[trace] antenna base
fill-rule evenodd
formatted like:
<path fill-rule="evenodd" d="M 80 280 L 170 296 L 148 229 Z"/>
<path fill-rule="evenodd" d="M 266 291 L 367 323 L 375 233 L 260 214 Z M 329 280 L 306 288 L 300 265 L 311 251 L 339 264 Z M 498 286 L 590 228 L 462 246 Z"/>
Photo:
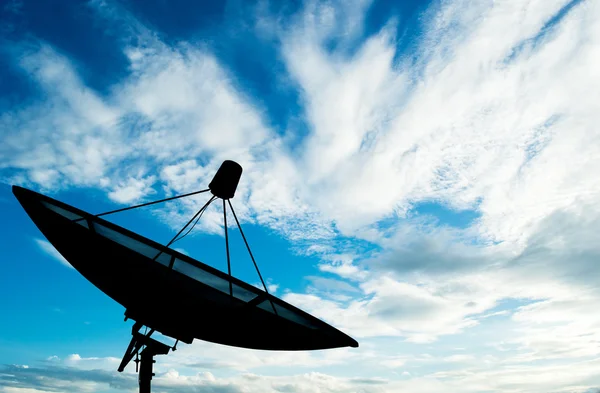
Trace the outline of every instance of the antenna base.
<path fill-rule="evenodd" d="M 136 364 L 136 372 L 139 365 L 139 393 L 151 393 L 151 382 L 152 378 L 155 374 L 153 372 L 154 356 L 159 355 L 167 355 L 171 347 L 152 338 L 150 336 L 154 331 L 152 328 L 146 336 L 138 331 L 143 325 L 137 321 L 132 328 L 132 337 L 129 345 L 118 369 L 119 373 L 123 371 L 129 362 L 133 360 Z M 142 346 L 145 349 L 141 350 Z"/>

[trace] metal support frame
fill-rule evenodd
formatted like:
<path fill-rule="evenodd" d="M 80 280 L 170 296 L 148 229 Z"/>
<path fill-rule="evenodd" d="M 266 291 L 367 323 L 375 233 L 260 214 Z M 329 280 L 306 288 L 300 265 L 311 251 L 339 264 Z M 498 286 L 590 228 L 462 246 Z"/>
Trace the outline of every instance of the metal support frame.
<path fill-rule="evenodd" d="M 140 357 L 139 384 L 139 393 L 151 393 L 151 382 L 152 378 L 155 374 L 153 372 L 153 365 L 156 361 L 152 358 L 157 355 L 166 355 L 170 348 L 164 344 L 152 339 L 148 339 L 150 340 L 146 345 L 145 349 L 141 352 Z"/>
<path fill-rule="evenodd" d="M 150 337 L 155 332 L 152 328 L 146 335 L 139 332 L 143 324 L 136 321 L 132 328 L 132 338 L 117 371 L 122 372 L 129 362 L 133 360 L 136 364 L 136 372 L 139 367 L 139 393 L 150 393 L 153 374 L 154 356 L 165 355 L 171 350 L 175 351 L 178 340 L 172 348 Z M 248 303 L 255 306 L 266 298 L 269 299 L 274 313 L 278 314 L 273 302 L 269 297 L 269 292 L 234 209 L 230 200 L 221 198 L 223 202 L 223 214 L 228 275 L 232 278 L 231 269 L 231 262 L 229 246 L 229 237 L 227 223 L 227 203 L 230 208 L 238 228 L 265 291 L 267 295 L 260 295 Z M 204 212 L 217 197 L 213 195 L 202 207 L 166 245 L 168 247 L 188 234 L 193 229 Z M 119 209 L 95 215 L 97 217 L 125 211 L 202 193 L 210 191 L 210 189 L 203 190 L 155 201 Z M 183 232 L 195 219 L 196 221 L 184 235 L 180 237 Z M 230 279 L 229 284 L 230 296 L 233 296 L 233 287 Z M 169 262 L 169 267 L 173 269 L 174 257 Z M 155 260 L 162 254 L 161 250 L 153 259 Z M 88 218 L 88 227 L 93 228 Z M 87 218 L 81 218 L 73 221 L 79 221 Z M 125 320 L 128 319 L 127 312 Z"/>
<path fill-rule="evenodd" d="M 137 321 L 132 328 L 132 338 L 117 371 L 122 372 L 130 361 L 132 360 L 136 363 L 136 372 L 139 365 L 139 375 L 138 380 L 140 393 L 151 393 L 151 382 L 152 378 L 155 374 L 153 372 L 154 356 L 159 355 L 167 355 L 170 349 L 175 350 L 175 346 L 171 347 L 150 337 L 154 330 L 153 328 L 146 334 L 141 334 L 139 331 L 143 325 Z M 136 359 L 132 359 L 135 355 Z"/>
<path fill-rule="evenodd" d="M 229 244 L 228 237 L 227 220 L 225 199 L 223 199 L 223 207 L 224 227 L 225 239 L 226 251 L 227 261 L 228 273 L 231 278 L 231 266 L 230 257 Z M 229 282 L 229 286 L 230 296 L 233 296 L 233 292 L 232 283 L 230 279 Z"/>

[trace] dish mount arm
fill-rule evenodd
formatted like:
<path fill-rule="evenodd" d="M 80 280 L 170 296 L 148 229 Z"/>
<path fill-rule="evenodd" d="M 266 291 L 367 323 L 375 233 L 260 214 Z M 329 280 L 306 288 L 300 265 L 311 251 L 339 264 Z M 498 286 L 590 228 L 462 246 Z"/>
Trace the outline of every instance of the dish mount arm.
<path fill-rule="evenodd" d="M 152 378 L 155 374 L 153 372 L 154 356 L 159 355 L 167 355 L 170 349 L 175 350 L 175 347 L 170 347 L 165 344 L 151 338 L 150 337 L 154 330 L 153 328 L 146 334 L 142 334 L 138 331 L 142 328 L 142 323 L 136 322 L 132 328 L 132 338 L 117 371 L 122 372 L 135 355 L 136 372 L 139 364 L 139 375 L 138 380 L 140 393 L 151 393 L 151 382 Z"/>

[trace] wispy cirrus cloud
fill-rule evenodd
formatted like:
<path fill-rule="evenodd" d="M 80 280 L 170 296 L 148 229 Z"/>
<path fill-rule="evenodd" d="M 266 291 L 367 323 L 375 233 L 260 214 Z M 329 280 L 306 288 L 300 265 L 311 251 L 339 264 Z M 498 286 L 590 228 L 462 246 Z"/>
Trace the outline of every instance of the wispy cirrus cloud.
<path fill-rule="evenodd" d="M 136 379 L 134 375 L 130 374 L 122 374 L 100 370 L 84 370 L 72 367 L 57 366 L 37 367 L 29 366 L 25 367 L 17 365 L 4 366 L 0 378 L 0 391 L 8 393 L 19 392 L 19 393 L 30 392 L 34 393 L 63 391 L 68 392 L 93 392 L 108 387 L 120 389 L 133 389 L 136 385 Z"/>
<path fill-rule="evenodd" d="M 54 248 L 51 243 L 44 239 L 34 238 L 34 241 L 40 250 L 63 265 L 72 269 L 74 269 L 72 265 Z"/>
<path fill-rule="evenodd" d="M 275 131 L 266 126 L 259 106 L 232 84 L 226 69 L 208 49 L 184 44 L 169 48 L 131 16 L 119 18 L 128 22 L 127 36 L 138 38 L 139 46 L 127 45 L 124 50 L 130 63 L 130 75 L 105 98 L 85 86 L 68 59 L 46 45 L 22 55 L 20 65 L 54 101 L 50 104 L 39 104 L 3 115 L 3 128 L 9 131 L 4 155 L 10 158 L 4 165 L 45 187 L 65 187 L 70 184 L 93 185 L 106 188 L 112 198 L 123 203 L 150 194 L 158 181 L 175 192 L 207 180 L 222 159 L 234 153 L 247 169 L 248 185 L 239 191 L 252 217 L 286 231 L 275 217 L 285 217 L 290 222 L 322 222 L 325 236 L 328 222 L 353 237 L 383 218 L 395 215 L 400 221 L 418 201 L 434 200 L 456 209 L 478 209 L 481 213 L 474 235 L 497 241 L 525 241 L 537 220 L 580 199 L 595 200 L 600 186 L 592 178 L 586 179 L 585 190 L 569 179 L 584 177 L 582 169 L 594 167 L 596 133 L 587 126 L 592 112 L 587 99 L 572 106 L 568 96 L 593 97 L 593 78 L 584 83 L 580 73 L 566 72 L 576 66 L 589 70 L 591 47 L 566 38 L 578 34 L 593 40 L 593 26 L 586 21 L 596 8 L 586 2 L 572 7 L 535 46 L 525 44 L 565 5 L 558 1 L 541 8 L 532 2 L 511 34 L 498 34 L 498 27 L 512 22 L 511 5 L 495 6 L 481 4 L 474 10 L 457 1 L 430 10 L 423 37 L 417 39 L 419 51 L 415 65 L 397 53 L 394 22 L 369 37 L 349 55 L 342 44 L 361 34 L 360 16 L 370 3 L 361 2 L 349 16 L 333 4 L 316 2 L 296 16 L 289 29 L 279 31 L 282 53 L 291 78 L 296 81 L 302 94 L 308 133 L 298 146 L 287 146 Z M 550 164 L 573 155 L 587 161 L 558 170 Z M 104 18 L 116 18 L 105 3 L 97 7 Z M 332 51 L 325 46 L 330 38 L 342 43 Z M 507 62 L 505 57 L 515 47 L 523 48 Z M 561 55 L 569 51 L 575 51 L 566 63 Z M 486 40 L 494 40 L 494 46 L 481 47 Z M 26 141 L 37 138 L 37 146 L 29 146 Z M 566 84 L 559 74 L 575 79 Z M 555 91 L 551 99 L 546 97 L 547 90 Z M 534 195 L 545 199 L 527 202 Z"/>

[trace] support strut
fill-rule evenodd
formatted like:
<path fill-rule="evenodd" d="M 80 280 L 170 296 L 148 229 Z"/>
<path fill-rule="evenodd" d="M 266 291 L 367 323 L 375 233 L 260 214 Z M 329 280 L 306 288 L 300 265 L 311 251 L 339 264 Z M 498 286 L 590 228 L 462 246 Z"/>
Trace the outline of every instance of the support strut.
<path fill-rule="evenodd" d="M 172 348 L 167 345 L 156 340 L 150 337 L 154 330 L 153 328 L 146 334 L 139 333 L 139 329 L 143 326 L 140 322 L 136 322 L 132 328 L 132 338 L 119 367 L 117 371 L 122 372 L 135 355 L 136 372 L 139 364 L 139 373 L 138 380 L 140 393 L 151 393 L 151 382 L 152 378 L 155 374 L 153 372 L 154 356 L 159 355 L 166 355 Z"/>
<path fill-rule="evenodd" d="M 145 203 L 118 209 L 102 213 L 94 215 L 95 217 L 99 217 L 116 213 L 134 209 L 151 205 L 165 202 L 198 194 L 203 193 L 210 191 L 210 189 L 206 189 L 202 190 L 189 193 L 171 197 Z M 72 221 L 77 222 L 82 220 L 85 218 L 80 218 Z"/>
<path fill-rule="evenodd" d="M 223 206 L 224 228 L 225 237 L 226 251 L 227 261 L 228 273 L 231 278 L 231 270 L 230 253 L 229 248 L 228 231 L 227 226 L 226 207 L 226 203 L 224 198 L 223 201 Z M 232 282 L 229 279 L 229 286 L 230 296 L 233 296 Z"/>
<path fill-rule="evenodd" d="M 268 289 L 264 281 L 257 264 L 251 250 L 246 238 L 244 234 L 240 223 L 234 210 L 230 200 L 227 201 L 233 214 L 235 220 L 245 244 L 252 261 L 255 267 L 264 289 L 267 294 L 269 294 Z M 278 315 L 277 311 L 271 299 L 269 299 L 272 308 L 275 315 Z M 226 237 L 227 235 L 227 228 L 225 228 Z M 224 207 L 225 211 L 225 201 L 223 201 Z"/>

